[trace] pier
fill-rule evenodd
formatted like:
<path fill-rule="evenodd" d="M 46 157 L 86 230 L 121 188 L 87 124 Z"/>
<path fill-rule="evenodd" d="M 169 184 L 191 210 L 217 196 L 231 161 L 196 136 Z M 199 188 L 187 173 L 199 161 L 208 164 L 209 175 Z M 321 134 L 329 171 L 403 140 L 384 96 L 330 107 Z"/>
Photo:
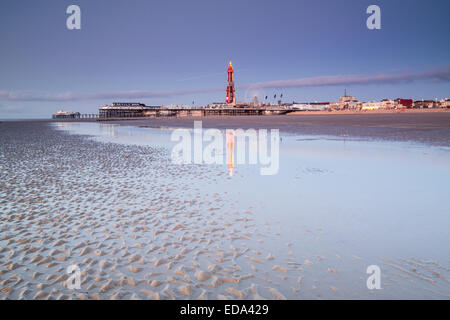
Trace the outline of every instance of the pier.
<path fill-rule="evenodd" d="M 52 114 L 52 119 L 63 120 L 86 119 L 97 119 L 99 118 L 99 114 L 82 114 L 78 112 L 59 112 L 53 115 Z"/>
<path fill-rule="evenodd" d="M 228 108 L 175 108 L 165 109 L 161 108 L 150 111 L 143 113 L 147 116 L 175 116 L 179 117 L 184 116 L 220 116 L 227 115 L 225 116 L 248 115 L 263 115 L 280 114 L 284 114 L 295 111 L 295 110 L 280 108 L 249 107 L 242 108 L 236 107 L 230 107 Z"/>
<path fill-rule="evenodd" d="M 212 116 L 253 116 L 276 115 L 281 115 L 296 111 L 295 109 L 282 108 L 276 107 L 247 107 L 243 108 L 235 107 L 231 107 L 227 108 L 154 108 L 140 112 L 122 112 L 118 110 L 114 112 L 91 114 L 85 114 L 77 113 L 76 115 L 64 116 L 53 115 L 52 119 L 59 120 L 70 120 L 72 121 L 89 119 L 99 121 L 125 120 L 159 117 L 179 117 Z"/>

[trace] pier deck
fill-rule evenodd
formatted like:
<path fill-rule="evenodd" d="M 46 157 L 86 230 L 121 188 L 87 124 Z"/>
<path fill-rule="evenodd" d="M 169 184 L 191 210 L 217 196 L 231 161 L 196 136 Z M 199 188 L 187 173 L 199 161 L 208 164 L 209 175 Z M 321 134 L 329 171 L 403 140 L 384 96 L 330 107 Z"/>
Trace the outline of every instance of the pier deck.
<path fill-rule="evenodd" d="M 296 111 L 292 109 L 276 108 L 188 108 L 190 109 L 182 108 L 172 108 L 168 109 L 164 108 L 156 108 L 140 113 L 117 113 L 116 115 L 94 114 L 80 114 L 75 117 L 57 117 L 53 116 L 53 119 L 58 120 L 66 120 L 94 119 L 97 121 L 107 121 L 140 119 L 148 117 L 173 117 L 196 116 L 228 116 L 261 115 L 281 115 Z"/>

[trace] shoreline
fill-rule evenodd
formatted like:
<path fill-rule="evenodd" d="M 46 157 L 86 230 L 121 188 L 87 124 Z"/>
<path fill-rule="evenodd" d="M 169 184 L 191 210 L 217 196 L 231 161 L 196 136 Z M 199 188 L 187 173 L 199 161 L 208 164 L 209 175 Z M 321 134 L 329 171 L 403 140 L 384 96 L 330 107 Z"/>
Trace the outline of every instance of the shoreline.
<path fill-rule="evenodd" d="M 328 111 L 295 111 L 285 115 L 289 116 L 312 115 L 369 115 L 392 114 L 426 114 L 430 113 L 434 114 L 439 113 L 450 113 L 450 108 L 435 108 L 433 109 L 398 109 L 390 110 L 386 109 L 380 110 L 372 110 L 358 111 L 350 110 Z M 24 118 L 25 119 L 16 118 L 14 119 L 0 119 L 0 122 L 26 122 L 30 121 L 43 122 L 58 122 L 62 121 L 67 122 L 97 122 L 99 119 L 63 119 L 39 118 L 35 119 L 31 118 L 30 119 Z M 117 118 L 110 120 L 101 120 L 106 122 L 115 121 L 128 121 L 149 119 L 153 119 L 154 117 L 143 118 L 123 118 L 121 119 Z M 162 119 L 171 118 L 200 118 L 197 116 L 182 116 L 178 117 L 157 117 Z M 278 117 L 283 115 L 257 115 L 259 116 L 250 115 L 244 117 Z M 222 116 L 205 116 L 208 118 L 213 118 L 220 117 Z M 240 116 L 231 116 L 235 118 Z"/>
<path fill-rule="evenodd" d="M 408 114 L 417 113 L 421 114 L 426 113 L 446 113 L 450 112 L 450 109 L 440 108 L 436 108 L 432 109 L 396 109 L 388 110 L 390 109 L 375 110 L 371 110 L 357 111 L 351 110 L 329 111 L 299 111 L 293 112 L 287 115 L 325 115 L 330 114 L 337 115 L 342 114 L 340 115 L 359 114 Z"/>
<path fill-rule="evenodd" d="M 351 111 L 322 112 L 314 111 L 304 111 L 293 114 L 285 115 L 250 116 L 195 116 L 173 117 L 157 117 L 126 119 L 113 119 L 106 121 L 96 121 L 96 119 L 85 119 L 57 120 L 53 119 L 31 120 L 16 120 L 15 122 L 31 123 L 36 122 L 92 123 L 111 124 L 127 126 L 157 128 L 192 128 L 195 121 L 202 121 L 203 128 L 232 129 L 279 129 L 281 133 L 303 135 L 323 135 L 394 141 L 410 141 L 434 145 L 450 147 L 450 109 L 409 109 L 405 110 L 382 110 L 357 112 Z M 10 123 L 14 121 L 0 121 L 0 125 L 4 123 Z"/>

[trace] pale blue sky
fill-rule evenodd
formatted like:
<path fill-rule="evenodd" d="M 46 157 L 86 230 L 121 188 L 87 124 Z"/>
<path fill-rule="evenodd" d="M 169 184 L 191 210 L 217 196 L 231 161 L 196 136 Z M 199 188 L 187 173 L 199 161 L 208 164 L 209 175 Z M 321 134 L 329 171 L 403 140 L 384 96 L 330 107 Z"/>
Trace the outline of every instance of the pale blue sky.
<path fill-rule="evenodd" d="M 0 6 L 0 118 L 46 118 L 60 108 L 93 113 L 102 105 L 117 101 L 138 101 L 152 105 L 173 103 L 198 105 L 225 99 L 227 60 L 232 59 L 236 72 L 235 77 L 237 98 L 241 101 L 245 99 L 252 84 L 260 83 L 263 89 L 255 90 L 271 96 L 282 93 L 285 101 L 336 101 L 345 88 L 359 99 L 365 101 L 386 98 L 409 97 L 416 99 L 450 98 L 450 18 L 450 1 L 391 0 L 387 1 L 346 0 L 214 1 L 159 1 L 51 0 L 27 1 L 1 0 Z M 66 25 L 66 9 L 71 3 L 81 6 L 82 30 L 67 30 Z M 381 7 L 381 30 L 368 30 L 366 26 L 366 7 L 374 3 Z M 271 87 L 274 81 L 284 81 L 282 86 Z M 311 78 L 317 78 L 313 87 Z"/>

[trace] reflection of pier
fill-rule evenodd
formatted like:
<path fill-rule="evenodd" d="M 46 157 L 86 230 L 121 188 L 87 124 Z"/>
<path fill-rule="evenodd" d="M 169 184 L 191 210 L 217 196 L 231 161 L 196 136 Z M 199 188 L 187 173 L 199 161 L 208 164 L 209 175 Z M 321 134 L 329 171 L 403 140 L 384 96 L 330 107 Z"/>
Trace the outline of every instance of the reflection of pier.
<path fill-rule="evenodd" d="M 285 114 L 296 111 L 292 109 L 269 107 L 270 108 L 258 107 L 246 107 L 242 108 L 232 107 L 227 108 L 153 108 L 150 110 L 146 110 L 142 112 L 130 113 L 110 113 L 88 114 L 78 114 L 74 117 L 66 118 L 58 117 L 53 119 L 64 120 L 95 119 L 98 121 L 106 121 L 132 119 L 140 119 L 148 117 L 174 117 L 197 116 L 247 116 L 278 115 Z"/>

